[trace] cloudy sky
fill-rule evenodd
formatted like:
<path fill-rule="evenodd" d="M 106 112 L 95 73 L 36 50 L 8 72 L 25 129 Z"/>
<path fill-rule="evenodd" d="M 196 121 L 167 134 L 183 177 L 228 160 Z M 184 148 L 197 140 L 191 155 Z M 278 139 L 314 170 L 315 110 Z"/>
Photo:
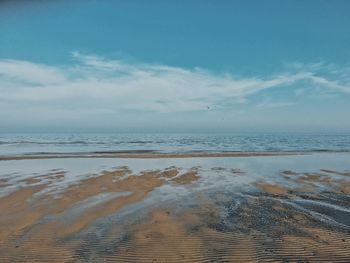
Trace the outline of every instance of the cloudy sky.
<path fill-rule="evenodd" d="M 63 1 L 36 1 L 0 1 L 0 132 L 54 131 L 119 132 L 213 132 L 248 131 L 303 131 L 350 132 L 350 32 L 350 1 L 198 1 Z"/>

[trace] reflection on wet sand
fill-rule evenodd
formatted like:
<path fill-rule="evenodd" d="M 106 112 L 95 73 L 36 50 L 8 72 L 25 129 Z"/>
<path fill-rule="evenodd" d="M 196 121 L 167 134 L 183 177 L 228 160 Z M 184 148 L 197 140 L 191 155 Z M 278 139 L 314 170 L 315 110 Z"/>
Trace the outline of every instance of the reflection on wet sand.
<path fill-rule="evenodd" d="M 327 260 L 345 262 L 350 259 L 350 219 L 349 170 L 320 169 L 296 171 L 288 167 L 271 176 L 256 176 L 231 163 L 224 166 L 201 167 L 197 166 L 184 168 L 175 166 L 154 170 L 145 169 L 136 173 L 130 168 L 122 166 L 74 181 L 67 181 L 66 186 L 55 189 L 56 183 L 66 180 L 67 174 L 61 170 L 52 170 L 45 175 L 37 174 L 14 181 L 15 175 L 3 177 L 0 186 L 9 190 L 0 199 L 0 262 L 218 262 L 315 261 Z M 22 183 L 20 188 L 11 188 L 10 184 Z"/>

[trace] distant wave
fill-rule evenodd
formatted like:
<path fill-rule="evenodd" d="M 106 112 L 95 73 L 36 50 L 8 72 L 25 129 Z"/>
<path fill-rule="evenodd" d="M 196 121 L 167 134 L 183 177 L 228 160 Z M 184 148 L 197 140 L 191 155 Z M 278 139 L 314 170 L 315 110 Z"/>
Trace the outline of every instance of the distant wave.
<path fill-rule="evenodd" d="M 60 144 L 64 145 L 77 144 L 88 144 L 91 142 L 81 141 L 67 141 L 63 142 L 59 141 L 23 141 L 0 141 L 0 144 L 9 144 L 7 145 L 16 144 L 30 144 L 45 145 L 49 145 Z M 97 143 L 102 143 L 100 142 L 99 142 Z"/>
<path fill-rule="evenodd" d="M 52 145 L 67 145 L 82 144 L 91 145 L 98 144 L 106 145 L 131 144 L 152 144 L 156 143 L 161 144 L 166 142 L 164 141 L 114 141 L 112 142 L 108 141 L 104 142 L 98 141 L 0 141 L 0 145 L 5 145 L 5 144 L 9 145 L 14 144 L 23 144 Z"/>

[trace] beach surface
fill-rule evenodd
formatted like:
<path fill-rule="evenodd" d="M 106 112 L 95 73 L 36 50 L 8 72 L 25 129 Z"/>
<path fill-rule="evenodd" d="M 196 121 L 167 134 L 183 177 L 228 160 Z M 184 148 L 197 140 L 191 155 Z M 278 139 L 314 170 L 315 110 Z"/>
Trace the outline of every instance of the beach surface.
<path fill-rule="evenodd" d="M 350 154 L 339 152 L 276 152 L 166 153 L 138 152 L 114 153 L 16 155 L 2 156 L 0 162 L 0 262 L 272 262 L 350 262 Z"/>

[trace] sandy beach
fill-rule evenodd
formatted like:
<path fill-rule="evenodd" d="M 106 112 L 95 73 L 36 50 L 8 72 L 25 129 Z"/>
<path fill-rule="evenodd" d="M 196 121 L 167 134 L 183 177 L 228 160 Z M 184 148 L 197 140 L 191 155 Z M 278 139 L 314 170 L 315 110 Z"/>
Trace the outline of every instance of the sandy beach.
<path fill-rule="evenodd" d="M 181 154 L 131 158 L 111 156 L 82 158 L 72 156 L 68 159 L 53 157 L 37 159 L 22 157 L 1 160 L 0 203 L 0 262 L 270 262 L 318 262 L 323 261 L 346 262 L 350 257 L 350 170 L 348 153 L 279 154 L 249 153 L 233 155 L 229 154 L 200 154 L 192 156 Z"/>

